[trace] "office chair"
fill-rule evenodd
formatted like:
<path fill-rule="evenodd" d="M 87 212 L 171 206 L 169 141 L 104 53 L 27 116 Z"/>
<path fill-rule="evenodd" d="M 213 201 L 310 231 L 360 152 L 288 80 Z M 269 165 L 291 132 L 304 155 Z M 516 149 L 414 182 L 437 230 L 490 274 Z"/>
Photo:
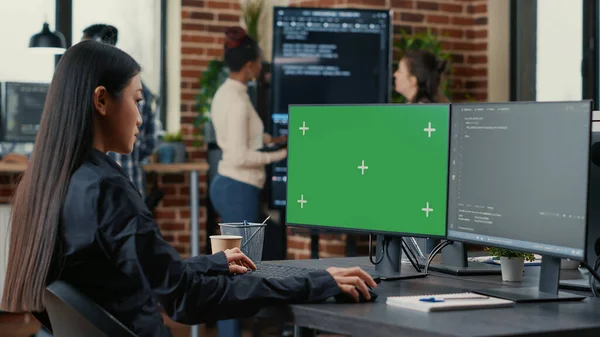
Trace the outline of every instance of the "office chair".
<path fill-rule="evenodd" d="M 45 294 L 46 310 L 48 314 L 52 331 L 54 337 L 135 337 L 137 336 L 106 311 L 67 283 L 62 281 L 56 281 L 48 286 Z"/>

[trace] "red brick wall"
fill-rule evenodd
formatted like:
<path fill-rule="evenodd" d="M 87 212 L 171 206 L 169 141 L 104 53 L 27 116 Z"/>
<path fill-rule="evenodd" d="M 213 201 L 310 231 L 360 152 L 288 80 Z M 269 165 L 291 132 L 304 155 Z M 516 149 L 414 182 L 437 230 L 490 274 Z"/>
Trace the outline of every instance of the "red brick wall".
<path fill-rule="evenodd" d="M 200 76 L 210 60 L 222 56 L 224 38 L 223 33 L 226 27 L 239 24 L 240 7 L 238 0 L 181 0 L 182 7 L 181 14 L 182 23 L 181 54 L 181 127 L 187 147 L 189 161 L 198 161 L 206 159 L 206 149 L 193 144 L 200 138 L 194 134 L 193 122 L 197 114 L 195 107 L 195 97 L 198 93 Z M 190 219 L 189 196 L 189 179 L 187 175 L 176 175 L 159 176 L 159 187 L 165 191 L 165 197 L 156 210 L 155 215 L 164 237 L 170 242 L 185 256 L 190 253 Z M 206 175 L 202 174 L 199 181 L 201 207 L 199 215 L 200 231 L 200 252 L 206 252 L 205 244 L 206 240 L 206 192 L 207 188 Z"/>

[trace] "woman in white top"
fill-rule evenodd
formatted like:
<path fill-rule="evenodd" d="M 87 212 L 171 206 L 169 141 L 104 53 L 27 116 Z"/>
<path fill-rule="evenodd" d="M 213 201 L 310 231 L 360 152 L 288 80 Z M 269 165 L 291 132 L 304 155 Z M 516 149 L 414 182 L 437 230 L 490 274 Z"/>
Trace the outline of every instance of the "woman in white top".
<path fill-rule="evenodd" d="M 260 50 L 256 42 L 246 34 L 242 28 L 236 27 L 226 30 L 225 51 L 225 61 L 230 71 L 230 76 L 217 91 L 213 99 L 211 109 L 211 117 L 215 132 L 218 146 L 222 149 L 222 157 L 218 167 L 218 173 L 211 183 L 209 192 L 212 205 L 219 214 L 223 223 L 248 221 L 253 222 L 259 221 L 260 192 L 265 182 L 265 165 L 282 160 L 287 156 L 287 149 L 272 152 L 263 152 L 257 151 L 271 141 L 271 137 L 264 133 L 264 127 L 261 119 L 255 110 L 248 95 L 246 83 L 259 76 L 261 69 L 261 59 Z M 218 323 L 219 336 L 240 336 L 240 327 L 238 322 L 222 321 Z"/>
<path fill-rule="evenodd" d="M 247 82 L 259 76 L 261 69 L 261 60 L 259 47 L 255 41 L 247 35 L 243 29 L 236 27 L 227 30 L 225 45 L 225 61 L 230 71 L 230 76 L 217 91 L 213 99 L 211 109 L 211 118 L 215 129 L 217 144 L 222 150 L 222 157 L 218 167 L 218 174 L 213 180 L 210 187 L 211 201 L 224 222 L 258 221 L 259 201 L 260 192 L 265 182 L 265 165 L 284 159 L 287 155 L 287 149 L 271 152 L 263 152 L 257 151 L 271 141 L 271 137 L 264 133 L 264 127 L 261 119 L 255 110 L 247 92 Z"/>

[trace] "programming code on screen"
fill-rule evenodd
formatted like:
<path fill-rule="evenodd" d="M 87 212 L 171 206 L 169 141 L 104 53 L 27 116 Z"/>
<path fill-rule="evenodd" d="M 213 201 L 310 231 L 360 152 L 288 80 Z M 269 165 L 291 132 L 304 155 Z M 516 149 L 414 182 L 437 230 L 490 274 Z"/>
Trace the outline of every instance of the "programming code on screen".
<path fill-rule="evenodd" d="M 3 140 L 10 142 L 32 142 L 34 141 L 38 131 L 49 85 L 37 83 L 19 83 L 9 82 L 5 84 L 4 96 L 6 100 L 2 115 L 2 126 Z"/>
<path fill-rule="evenodd" d="M 275 9 L 273 41 L 273 78 L 274 113 L 287 113 L 289 104 L 379 103 L 388 101 L 391 75 L 390 58 L 390 34 L 389 13 L 384 11 L 348 10 L 318 10 L 280 8 Z"/>
<path fill-rule="evenodd" d="M 390 25 L 389 11 L 337 9 L 275 8 L 274 12 L 273 33 L 272 89 L 273 102 L 272 107 L 273 119 L 271 129 L 274 136 L 284 135 L 278 131 L 287 129 L 287 120 L 279 116 L 287 115 L 289 104 L 364 104 L 385 103 L 389 101 L 391 80 Z M 285 161 L 272 167 L 271 197 L 274 206 L 285 206 L 286 200 L 280 196 L 285 195 L 285 184 L 281 177 L 281 170 L 285 170 Z"/>
<path fill-rule="evenodd" d="M 579 257 L 583 256 L 586 222 L 588 157 L 590 122 L 589 117 L 589 103 L 453 104 L 452 109 L 448 231 L 449 237 L 498 245 Z"/>
<path fill-rule="evenodd" d="M 291 106 L 289 117 L 289 141 L 286 219 L 288 224 L 350 229 L 371 232 L 386 232 L 428 236 L 443 236 L 446 232 L 447 181 L 448 173 L 449 109 L 447 105 L 423 105 L 341 106 Z"/>

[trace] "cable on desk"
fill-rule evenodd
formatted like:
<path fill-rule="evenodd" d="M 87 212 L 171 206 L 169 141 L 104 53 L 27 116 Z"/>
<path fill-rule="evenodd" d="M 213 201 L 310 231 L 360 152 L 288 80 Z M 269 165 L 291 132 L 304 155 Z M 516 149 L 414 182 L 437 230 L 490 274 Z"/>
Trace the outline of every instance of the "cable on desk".
<path fill-rule="evenodd" d="M 594 297 L 598 297 L 598 290 L 596 286 L 596 281 L 600 282 L 600 274 L 598 274 L 598 270 L 600 267 L 600 255 L 596 260 L 593 268 L 587 263 L 584 260 L 582 263 L 588 270 L 590 272 L 589 277 L 589 282 L 590 288 L 594 296 Z"/>
<path fill-rule="evenodd" d="M 453 243 L 453 241 L 451 241 L 447 240 L 440 243 L 432 250 L 428 259 L 425 265 L 424 271 L 427 275 L 430 263 L 432 262 L 434 257 L 444 248 L 449 245 Z"/>
<path fill-rule="evenodd" d="M 421 273 L 422 271 L 418 263 L 418 260 L 415 254 L 405 241 L 403 237 L 402 240 L 402 249 L 405 254 L 417 272 Z"/>
<path fill-rule="evenodd" d="M 379 261 L 374 261 L 373 258 L 372 238 L 372 234 L 369 234 L 369 259 L 372 264 L 377 265 L 382 262 L 386 252 L 386 245 L 385 241 L 386 240 L 382 241 L 382 253 L 380 258 Z"/>

